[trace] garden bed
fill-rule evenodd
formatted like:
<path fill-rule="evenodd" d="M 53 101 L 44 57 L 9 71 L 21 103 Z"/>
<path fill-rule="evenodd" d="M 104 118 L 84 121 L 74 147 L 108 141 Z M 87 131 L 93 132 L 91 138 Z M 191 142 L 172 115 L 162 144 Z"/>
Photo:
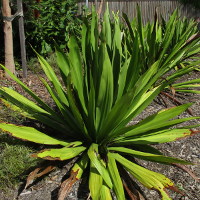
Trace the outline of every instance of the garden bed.
<path fill-rule="evenodd" d="M 0 191 L 0 200 L 8 200 L 15 199 L 20 192 L 18 199 L 21 200 L 48 200 L 52 200 L 56 199 L 59 185 L 60 185 L 63 176 L 68 172 L 70 168 L 72 163 L 70 162 L 62 167 L 58 168 L 51 173 L 43 180 L 38 181 L 38 182 L 27 189 L 22 191 L 24 184 L 25 180 L 19 183 L 17 187 L 12 188 L 8 188 L 5 190 Z M 181 194 L 171 193 L 172 198 L 175 200 L 181 199 L 182 200 L 199 200 L 200 188 L 200 183 L 189 175 L 180 168 L 147 162 L 138 161 L 146 167 L 150 169 L 164 174 L 175 182 L 180 190 L 186 194 L 185 196 L 179 195 Z M 157 145 L 157 148 L 161 150 L 164 154 L 170 156 L 180 158 L 196 163 L 197 165 L 187 167 L 198 176 L 196 177 L 200 177 L 200 167 L 199 169 L 200 161 L 200 135 L 197 134 L 192 137 L 190 137 L 174 142 Z M 49 104 L 53 107 L 53 103 L 50 99 L 47 93 L 39 79 L 35 74 L 29 72 L 28 78 L 23 80 L 29 87 L 41 97 Z M 194 102 L 192 109 L 194 116 L 200 116 L 200 99 L 198 95 L 190 94 L 184 94 L 182 97 L 182 102 Z M 77 188 L 79 183 L 74 185 L 72 192 L 69 195 L 67 199 L 73 200 L 77 199 L 87 199 L 88 194 L 86 188 L 84 187 L 77 193 Z M 134 120 L 139 120 L 163 108 L 163 105 L 154 102 L 138 117 L 140 118 Z M 25 94 L 21 88 L 13 81 L 3 78 L 0 81 L 0 85 L 11 87 L 15 89 L 22 94 Z M 159 199 L 156 192 L 147 190 L 141 186 L 145 193 L 146 198 L 149 200 L 155 200 Z M 182 79 L 187 80 L 195 79 L 200 77 L 200 72 L 193 72 L 192 74 L 184 76 Z M 13 119 L 13 123 L 19 124 L 25 122 L 18 119 L 16 123 L 15 117 L 9 119 Z M 179 117 L 189 117 L 189 114 L 185 112 Z M 200 121 L 196 120 L 190 123 L 186 122 L 187 126 L 193 123 L 200 123 Z M 4 113 L 1 109 L 1 120 L 3 120 Z M 174 105 L 168 101 L 169 107 Z M 19 72 L 19 76 L 21 76 L 21 72 Z M 7 112 L 6 117 L 9 117 Z M 7 143 L 9 144 L 9 140 Z"/>

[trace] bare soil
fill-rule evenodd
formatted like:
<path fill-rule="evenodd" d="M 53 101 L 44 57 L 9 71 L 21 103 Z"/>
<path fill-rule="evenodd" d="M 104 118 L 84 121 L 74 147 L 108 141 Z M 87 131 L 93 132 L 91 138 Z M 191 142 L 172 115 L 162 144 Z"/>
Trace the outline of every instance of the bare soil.
<path fill-rule="evenodd" d="M 23 190 L 24 182 L 21 183 L 18 188 L 9 190 L 5 192 L 0 191 L 0 200 L 13 200 L 18 198 L 20 200 L 56 200 L 58 191 L 60 184 L 66 177 L 66 175 L 72 165 L 73 161 L 69 162 L 62 167 L 56 169 L 42 180 L 38 181 L 26 190 Z M 178 194 L 174 192 L 169 192 L 173 200 L 200 200 L 200 181 L 196 179 L 183 170 L 177 167 L 142 161 L 137 161 L 142 165 L 154 171 L 162 173 L 174 181 L 177 186 L 185 195 Z M 180 158 L 193 162 L 196 165 L 188 166 L 186 167 L 199 178 L 200 176 L 200 134 L 173 142 L 157 145 L 155 146 L 164 153 L 164 155 Z M 42 98 L 52 106 L 53 104 L 42 84 L 37 76 L 30 72 L 27 79 L 21 78 L 26 84 Z M 87 199 L 89 194 L 85 183 L 83 181 L 81 189 L 77 189 L 80 184 L 79 182 L 74 185 L 72 190 L 66 199 L 70 200 L 83 199 Z M 193 102 L 192 111 L 194 116 L 200 116 L 200 100 L 199 95 L 191 94 L 184 94 L 181 98 L 182 103 Z M 164 108 L 165 107 L 157 102 L 154 102 L 138 117 L 131 123 L 135 123 L 149 115 L 154 113 Z M 139 184 L 148 200 L 156 200 L 160 199 L 156 191 L 146 189 Z M 3 78 L 0 81 L 0 85 L 9 86 L 24 94 L 24 91 L 14 82 Z M 181 80 L 188 80 L 200 77 L 200 72 L 193 72 L 192 74 L 184 76 Z M 189 125 L 197 123 L 200 123 L 199 119 L 194 121 L 185 123 L 185 125 Z M 186 112 L 179 117 L 189 117 L 190 115 Z M 174 105 L 171 101 L 167 100 L 168 106 L 170 107 Z"/>

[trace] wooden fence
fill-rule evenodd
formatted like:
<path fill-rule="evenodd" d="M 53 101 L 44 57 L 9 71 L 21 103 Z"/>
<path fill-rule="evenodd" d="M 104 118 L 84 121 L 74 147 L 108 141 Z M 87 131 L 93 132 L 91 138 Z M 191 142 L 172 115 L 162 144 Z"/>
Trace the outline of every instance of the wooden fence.
<path fill-rule="evenodd" d="M 112 11 L 121 13 L 123 12 L 127 14 L 130 19 L 133 19 L 136 15 L 136 7 L 137 3 L 139 5 L 141 10 L 144 23 L 148 21 L 152 21 L 154 18 L 155 9 L 157 9 L 158 14 L 160 14 L 165 18 L 163 19 L 168 19 L 172 12 L 177 8 L 181 11 L 180 12 L 181 16 L 185 16 L 191 18 L 196 18 L 200 17 L 200 10 L 194 8 L 194 7 L 188 5 L 186 6 L 181 5 L 178 0 L 126 0 L 107 0 L 108 3 L 110 11 Z M 92 0 L 94 1 L 89 0 L 88 6 L 90 10 L 92 6 L 93 5 L 97 4 L 97 8 L 98 8 L 100 4 L 100 0 Z M 79 11 L 81 14 L 81 8 L 86 5 L 86 1 L 82 0 L 78 2 Z M 106 3 L 104 3 L 103 6 L 102 13 L 104 12 L 106 7 Z"/>

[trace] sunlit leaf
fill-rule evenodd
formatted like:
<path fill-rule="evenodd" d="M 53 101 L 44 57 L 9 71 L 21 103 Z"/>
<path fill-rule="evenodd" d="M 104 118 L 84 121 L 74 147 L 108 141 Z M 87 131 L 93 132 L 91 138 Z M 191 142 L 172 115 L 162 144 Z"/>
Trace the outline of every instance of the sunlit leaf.
<path fill-rule="evenodd" d="M 61 141 L 47 135 L 39 131 L 34 128 L 22 126 L 18 126 L 13 124 L 0 123 L 0 129 L 7 132 L 13 136 L 21 139 L 26 140 L 37 143 L 52 145 L 59 145 L 65 146 L 69 144 L 68 142 Z"/>
<path fill-rule="evenodd" d="M 73 158 L 78 155 L 86 149 L 85 147 L 81 146 L 80 147 L 76 147 L 72 148 L 74 147 L 69 148 L 71 147 L 66 147 L 58 149 L 49 149 L 43 150 L 40 152 L 33 155 L 35 157 L 44 158 L 42 159 L 51 160 L 65 160 Z"/>
<path fill-rule="evenodd" d="M 92 163 L 92 167 L 95 167 L 98 172 L 102 177 L 106 184 L 111 188 L 112 188 L 112 180 L 111 182 L 110 176 L 107 170 L 100 159 L 100 156 L 98 152 L 98 145 L 93 143 L 90 147 L 88 151 L 88 155 Z"/>

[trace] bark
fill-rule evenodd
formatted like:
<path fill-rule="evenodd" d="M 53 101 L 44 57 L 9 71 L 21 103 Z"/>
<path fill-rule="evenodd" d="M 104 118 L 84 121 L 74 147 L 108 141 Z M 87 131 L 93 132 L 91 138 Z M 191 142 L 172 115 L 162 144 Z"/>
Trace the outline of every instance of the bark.
<path fill-rule="evenodd" d="M 13 73 L 15 73 L 15 67 L 13 53 L 13 43 L 12 26 L 12 22 L 5 19 L 4 20 L 4 37 L 5 55 L 5 67 L 6 67 Z M 11 11 L 9 3 L 9 0 L 2 0 L 3 7 L 2 8 L 2 12 L 4 17 L 11 17 Z M 7 73 L 6 76 L 7 77 L 9 78 L 9 76 Z"/>

